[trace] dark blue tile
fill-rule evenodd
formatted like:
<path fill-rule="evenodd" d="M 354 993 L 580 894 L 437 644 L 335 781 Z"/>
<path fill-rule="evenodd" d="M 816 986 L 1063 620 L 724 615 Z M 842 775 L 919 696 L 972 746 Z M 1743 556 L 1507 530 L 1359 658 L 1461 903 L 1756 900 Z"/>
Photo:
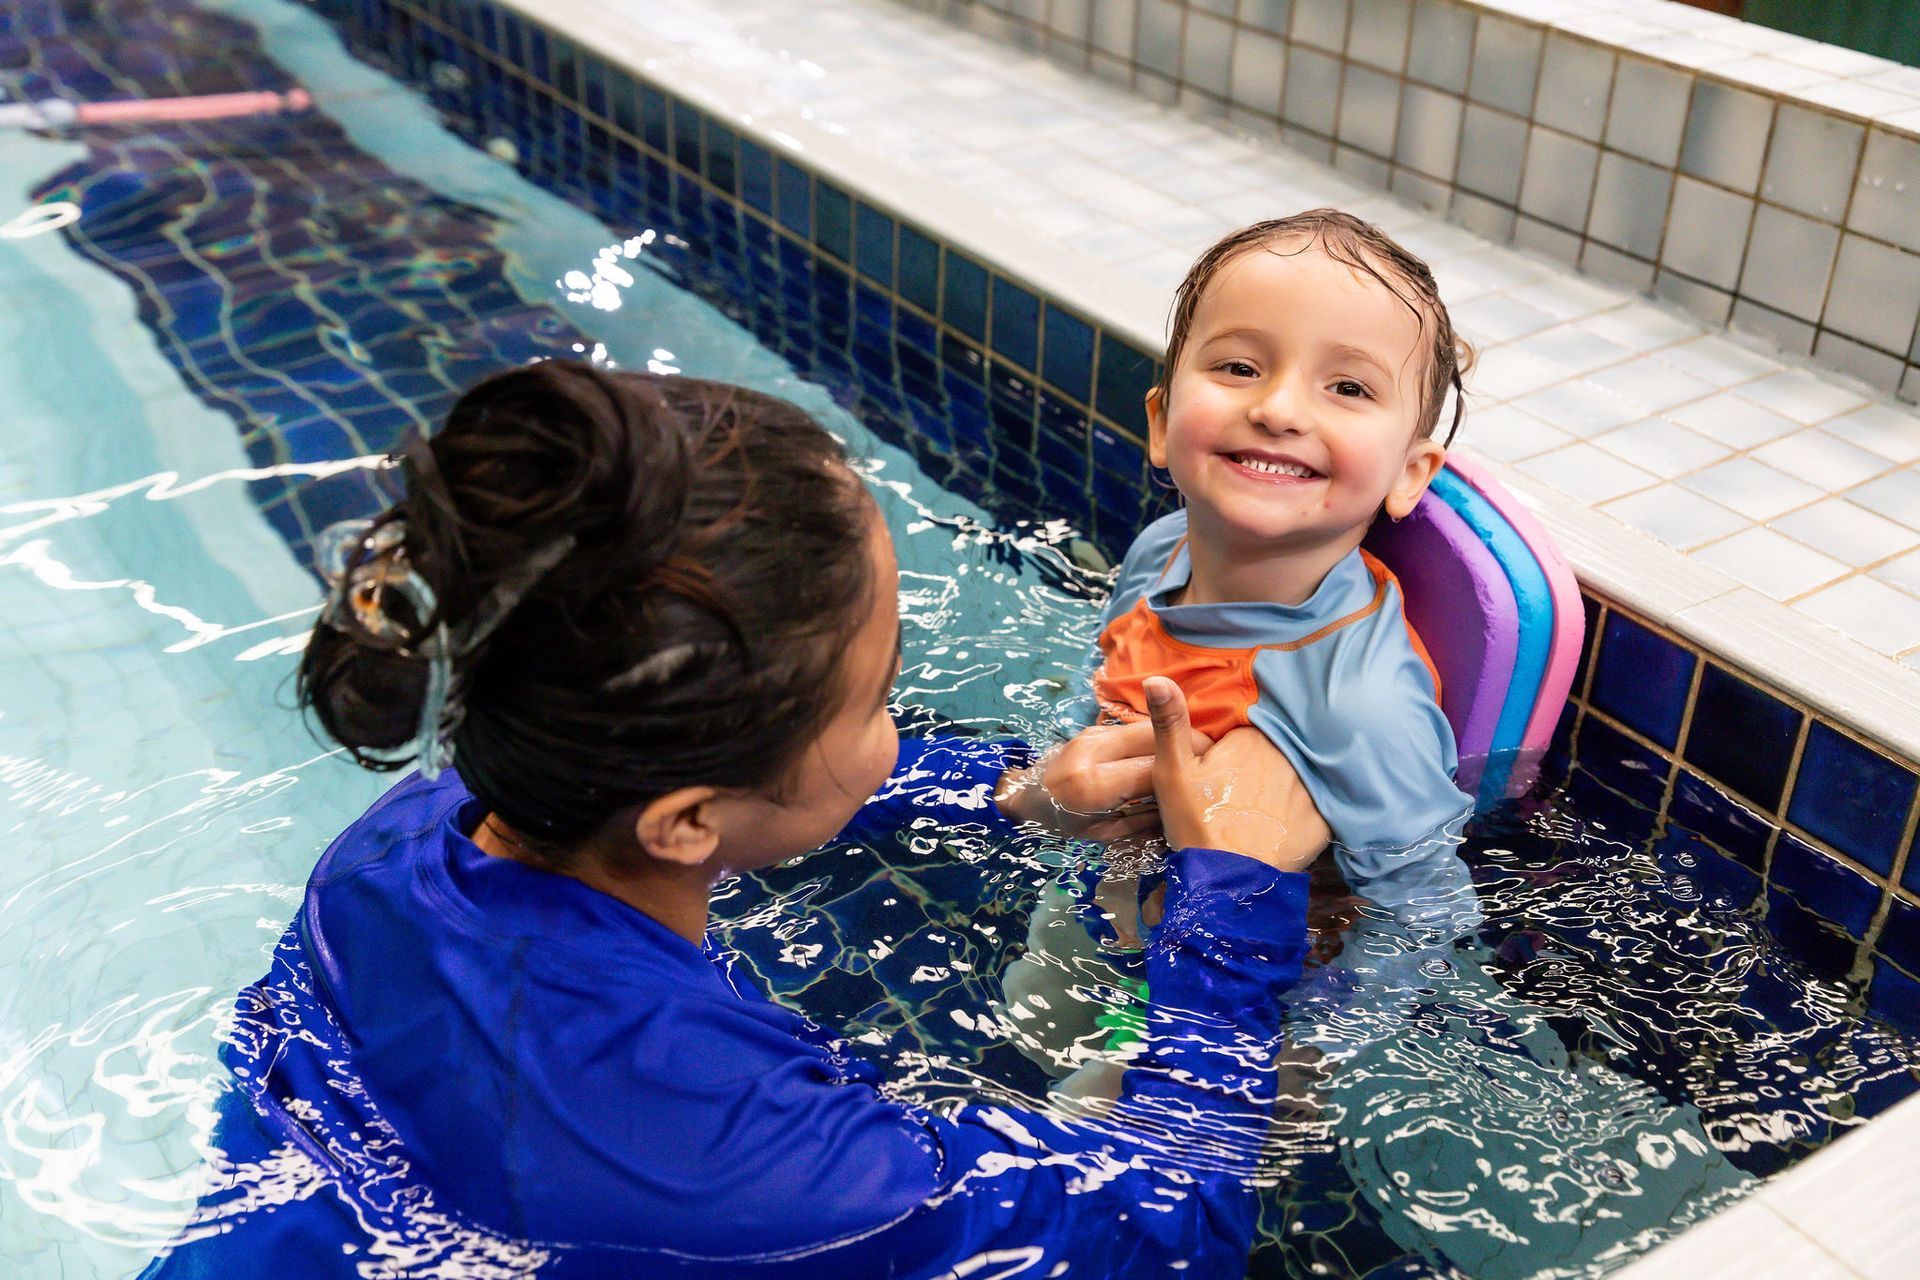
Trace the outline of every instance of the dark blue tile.
<path fill-rule="evenodd" d="M 1093 408 L 1139 438 L 1145 439 L 1148 429 L 1144 398 L 1154 385 L 1153 358 L 1106 331 L 1101 331 L 1099 339 L 1098 389 Z"/>
<path fill-rule="evenodd" d="M 1037 370 L 1039 340 L 1039 301 L 1031 292 L 1004 278 L 996 276 L 992 284 L 992 346 L 994 351 L 1028 370 Z"/>
<path fill-rule="evenodd" d="M 687 172 L 697 174 L 702 172 L 701 151 L 702 118 L 699 112 L 688 104 L 675 100 L 672 105 L 673 159 Z"/>
<path fill-rule="evenodd" d="M 949 248 L 945 256 L 945 272 L 942 291 L 941 319 L 955 330 L 983 343 L 986 339 L 988 274 L 984 266 Z"/>
<path fill-rule="evenodd" d="M 1911 973 L 1920 973 L 1920 907 L 1896 895 L 1891 904 L 1889 913 L 1876 943 L 1876 950 Z"/>
<path fill-rule="evenodd" d="M 1768 929 L 1783 943 L 1787 951 L 1825 981 L 1840 981 L 1851 971 L 1860 948 L 1856 942 L 1789 895 L 1776 890 L 1769 890 L 1766 896 Z"/>
<path fill-rule="evenodd" d="M 778 216 L 782 225 L 804 240 L 812 237 L 812 176 L 797 164 L 783 158 L 778 161 L 777 190 Z"/>
<path fill-rule="evenodd" d="M 745 138 L 740 138 L 739 145 L 740 197 L 752 208 L 770 217 L 774 214 L 773 173 L 773 157 L 767 150 Z"/>
<path fill-rule="evenodd" d="M 1774 828 L 1770 821 L 1717 789 L 1710 782 L 1684 769 L 1678 772 L 1668 810 L 1670 820 L 1712 842 L 1755 871 L 1763 869 L 1767 844 Z"/>
<path fill-rule="evenodd" d="M 1688 762 L 1770 812 L 1778 809 L 1802 717 L 1798 710 L 1723 667 L 1709 662 L 1702 674 L 1683 754 Z"/>
<path fill-rule="evenodd" d="M 1092 328 L 1077 317 L 1049 305 L 1045 309 L 1042 376 L 1061 391 L 1083 403 L 1091 404 L 1094 338 Z"/>
<path fill-rule="evenodd" d="M 932 315 L 939 314 L 939 247 L 934 241 L 907 224 L 901 223 L 898 228 L 898 291 L 904 299 Z"/>
<path fill-rule="evenodd" d="M 846 193 L 824 181 L 815 184 L 814 239 L 823 250 L 842 262 L 850 262 L 852 258 L 852 202 Z"/>
<path fill-rule="evenodd" d="M 1917 787 L 1913 772 L 1818 721 L 1810 726 L 1787 816 L 1789 820 L 1883 876 L 1889 873 Z"/>
<path fill-rule="evenodd" d="M 1608 787 L 1653 811 L 1658 811 L 1664 797 L 1669 765 L 1664 758 L 1608 725 L 1590 716 L 1582 721 L 1575 743 L 1576 764 Z"/>
<path fill-rule="evenodd" d="M 1831 923 L 1839 926 L 1856 939 L 1864 936 L 1883 894 L 1879 886 L 1810 845 L 1783 831 L 1774 850 L 1769 870 L 1769 883 L 1790 893 L 1804 906 Z"/>
<path fill-rule="evenodd" d="M 1916 831 L 1915 837 L 1909 845 L 1904 870 L 1901 881 L 1902 886 L 1910 893 L 1920 896 L 1920 831 Z"/>
<path fill-rule="evenodd" d="M 670 103 L 666 96 L 656 88 L 643 84 L 639 88 L 641 127 L 640 136 L 645 144 L 662 157 L 671 153 Z"/>
<path fill-rule="evenodd" d="M 1687 876 L 1724 908 L 1743 911 L 1760 896 L 1764 885 L 1761 876 L 1685 831 L 1670 828 L 1655 844 L 1657 854 L 1678 873 Z"/>
<path fill-rule="evenodd" d="M 856 266 L 862 274 L 884 286 L 892 286 L 894 279 L 894 222 L 888 215 L 863 202 L 858 204 L 856 215 Z"/>
<path fill-rule="evenodd" d="M 707 125 L 705 161 L 705 176 L 708 182 L 724 193 L 733 194 L 737 192 L 738 171 L 737 140 L 734 133 L 710 119 Z"/>
<path fill-rule="evenodd" d="M 1910 1035 L 1920 1035 L 1920 980 L 1904 973 L 1880 956 L 1875 960 L 1873 974 L 1867 994 L 1867 1007 L 1869 1014 Z"/>
<path fill-rule="evenodd" d="M 1694 653 L 1610 609 L 1604 625 L 1589 703 L 1669 750 L 1675 745 L 1684 713 L 1687 694 L 1697 657 Z"/>

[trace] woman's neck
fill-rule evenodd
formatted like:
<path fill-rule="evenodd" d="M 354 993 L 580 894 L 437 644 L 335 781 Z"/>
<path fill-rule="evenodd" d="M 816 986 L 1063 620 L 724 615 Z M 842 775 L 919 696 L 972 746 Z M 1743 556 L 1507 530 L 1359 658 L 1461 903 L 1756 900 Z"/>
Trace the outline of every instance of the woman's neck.
<path fill-rule="evenodd" d="M 1191 568 L 1190 580 L 1179 601 L 1183 604 L 1213 604 L 1253 602 L 1298 605 L 1305 603 L 1339 562 L 1359 544 L 1365 529 L 1327 543 L 1303 548 L 1262 546 L 1214 533 L 1190 513 L 1188 549 Z"/>
<path fill-rule="evenodd" d="M 510 829 L 490 813 L 471 837 L 482 852 L 566 875 L 639 911 L 698 947 L 704 943 L 712 884 L 705 867 L 691 867 L 635 856 L 622 857 L 592 840 L 573 851 L 563 868 L 531 856 Z"/>

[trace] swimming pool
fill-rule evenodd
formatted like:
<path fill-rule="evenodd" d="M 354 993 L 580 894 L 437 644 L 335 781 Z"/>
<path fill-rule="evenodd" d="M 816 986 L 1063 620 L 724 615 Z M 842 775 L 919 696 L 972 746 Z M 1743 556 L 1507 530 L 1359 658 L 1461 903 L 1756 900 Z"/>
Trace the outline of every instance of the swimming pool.
<path fill-rule="evenodd" d="M 638 211 L 603 222 L 518 176 L 529 144 L 435 109 L 345 53 L 317 17 L 276 0 L 19 9 L 1 64 L 10 96 L 125 96 L 307 85 L 322 98 L 316 115 L 0 142 L 0 200 L 77 205 L 79 222 L 0 242 L 9 431 L 0 478 L 0 613 L 8 629 L 0 756 L 14 856 L 0 878 L 0 1253 L 23 1275 L 123 1275 L 171 1233 L 193 1203 L 221 1072 L 213 1058 L 234 988 L 258 975 L 320 847 L 384 785 L 324 755 L 288 710 L 287 678 L 317 592 L 304 566 L 312 530 L 378 500 L 377 453 L 438 415 L 461 383 L 500 363 L 567 353 L 744 382 L 797 399 L 861 451 L 901 548 L 908 665 L 898 690 L 907 722 L 1042 734 L 1091 637 L 1100 563 L 1163 501 L 1073 415 L 911 313 L 830 279 L 831 266 L 646 164 L 599 166 L 561 119 L 543 137 L 577 164 L 574 198 Z M 1861 1016 L 1840 955 L 1809 930 L 1791 947 L 1752 908 L 1758 882 L 1676 819 L 1633 745 L 1589 721 L 1535 795 L 1482 819 L 1467 849 L 1480 919 L 1407 920 L 1359 903 L 1329 926 L 1294 1022 L 1315 1053 L 1269 1143 L 1271 1189 L 1252 1274 L 1553 1275 L 1605 1270 L 1913 1089 L 1920 1042 Z M 716 904 L 719 934 L 775 993 L 844 1028 L 918 1099 L 1040 1095 L 1047 1081 L 995 1007 L 1003 969 L 1027 947 L 1026 913 L 1071 850 L 991 847 L 966 838 L 879 850 L 832 849 L 736 886 Z"/>

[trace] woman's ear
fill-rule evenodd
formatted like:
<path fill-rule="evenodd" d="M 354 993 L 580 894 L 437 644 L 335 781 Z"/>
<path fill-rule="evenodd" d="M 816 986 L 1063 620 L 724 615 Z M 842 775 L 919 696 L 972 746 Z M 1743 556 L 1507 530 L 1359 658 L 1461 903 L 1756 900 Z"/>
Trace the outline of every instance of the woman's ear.
<path fill-rule="evenodd" d="M 1166 465 L 1166 427 L 1165 398 L 1160 387 L 1155 386 L 1146 393 L 1145 404 L 1149 427 L 1149 458 L 1153 467 L 1164 469 Z"/>
<path fill-rule="evenodd" d="M 1411 512 L 1444 462 L 1446 454 L 1443 446 L 1431 438 L 1414 441 L 1408 452 L 1403 471 L 1387 494 L 1384 504 L 1387 515 L 1396 520 L 1403 518 Z"/>
<path fill-rule="evenodd" d="M 720 842 L 718 794 L 713 787 L 696 786 L 682 788 L 654 799 L 641 810 L 635 822 L 636 839 L 648 855 L 659 860 L 691 867 L 705 863 L 715 854 Z"/>

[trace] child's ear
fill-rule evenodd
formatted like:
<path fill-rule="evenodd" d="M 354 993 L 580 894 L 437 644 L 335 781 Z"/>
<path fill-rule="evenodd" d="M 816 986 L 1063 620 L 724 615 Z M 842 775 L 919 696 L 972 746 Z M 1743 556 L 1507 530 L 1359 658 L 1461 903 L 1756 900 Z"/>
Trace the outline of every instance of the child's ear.
<path fill-rule="evenodd" d="M 1384 505 L 1388 515 L 1395 520 L 1403 518 L 1411 512 L 1444 462 L 1446 454 L 1443 446 L 1430 437 L 1417 441 L 1410 447 L 1402 473 L 1386 496 Z"/>
<path fill-rule="evenodd" d="M 1166 426 L 1165 399 L 1160 388 L 1156 386 L 1146 393 L 1145 404 L 1149 427 L 1149 457 L 1152 467 L 1164 469 L 1166 465 Z"/>
<path fill-rule="evenodd" d="M 635 834 L 641 846 L 651 857 L 690 867 L 705 863 L 716 852 L 720 839 L 718 795 L 712 787 L 697 786 L 682 788 L 657 798 L 644 806 L 635 822 Z"/>

